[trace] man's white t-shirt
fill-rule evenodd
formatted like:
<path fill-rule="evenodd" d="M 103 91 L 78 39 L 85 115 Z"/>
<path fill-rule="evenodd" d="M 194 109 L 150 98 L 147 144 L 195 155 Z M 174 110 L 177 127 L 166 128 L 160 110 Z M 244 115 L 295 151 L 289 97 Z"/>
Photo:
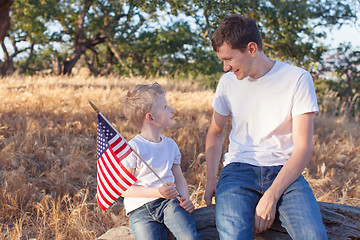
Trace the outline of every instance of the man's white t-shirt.
<path fill-rule="evenodd" d="M 136 135 L 133 139 L 129 141 L 129 144 L 154 171 L 164 182 L 175 182 L 175 179 L 171 169 L 174 164 L 181 164 L 181 154 L 177 145 L 173 139 L 167 137 L 161 136 L 161 142 L 155 143 L 144 138 L 140 135 Z M 147 166 L 143 163 L 141 159 L 136 156 L 136 154 L 132 154 L 121 162 L 125 167 L 132 168 L 136 168 L 134 176 L 138 179 L 134 184 L 135 185 L 147 187 L 161 187 L 163 184 Z M 124 202 L 126 213 L 128 213 L 140 207 L 146 203 L 154 200 L 158 198 L 143 198 L 125 197 Z"/>
<path fill-rule="evenodd" d="M 242 80 L 238 80 L 234 73 L 230 72 L 223 75 L 218 84 L 212 105 L 215 111 L 220 114 L 225 116 L 232 115 L 232 128 L 229 138 L 230 141 L 228 151 L 224 157 L 224 166 L 233 162 L 242 162 L 257 166 L 267 166 L 284 165 L 293 152 L 292 129 L 292 118 L 297 115 L 312 112 L 318 112 L 318 106 L 312 78 L 308 72 L 300 68 L 277 61 L 270 71 L 259 79 L 253 79 L 249 77 Z"/>

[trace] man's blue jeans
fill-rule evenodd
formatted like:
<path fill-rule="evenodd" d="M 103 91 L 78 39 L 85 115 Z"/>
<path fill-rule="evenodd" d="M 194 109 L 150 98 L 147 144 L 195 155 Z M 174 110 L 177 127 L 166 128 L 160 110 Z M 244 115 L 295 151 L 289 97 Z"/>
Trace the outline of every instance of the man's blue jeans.
<path fill-rule="evenodd" d="M 263 193 L 270 187 L 282 167 L 283 166 L 259 167 L 241 163 L 231 163 L 224 168 L 220 176 L 217 187 L 216 196 L 216 222 L 221 240 L 254 239 L 254 220 L 256 206 Z M 278 203 L 277 208 L 277 217 L 280 221 L 282 225 L 293 239 L 304 239 L 308 240 L 315 239 L 327 239 L 326 231 L 322 221 L 322 217 L 316 200 L 310 187 L 305 179 L 301 175 L 283 194 Z"/>
<path fill-rule="evenodd" d="M 137 240 L 167 240 L 168 228 L 177 239 L 184 240 L 199 240 L 203 238 L 197 232 L 195 223 L 192 216 L 181 207 L 178 199 L 166 199 L 160 198 L 148 203 L 137 209 L 129 213 L 129 217 L 130 227 L 134 235 Z"/>

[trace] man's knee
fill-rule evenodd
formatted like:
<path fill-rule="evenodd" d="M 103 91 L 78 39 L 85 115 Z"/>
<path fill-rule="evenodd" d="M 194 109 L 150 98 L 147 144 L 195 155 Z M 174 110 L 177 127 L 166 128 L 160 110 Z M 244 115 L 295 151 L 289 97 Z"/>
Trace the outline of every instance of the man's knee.
<path fill-rule="evenodd" d="M 308 237 L 306 239 L 312 240 L 310 239 L 322 240 L 326 240 L 328 239 L 325 227 L 321 226 L 317 226 L 319 227 L 314 227 L 312 228 L 308 231 L 309 233 Z"/>
<path fill-rule="evenodd" d="M 328 239 L 327 235 L 326 230 L 322 223 L 317 225 L 312 224 L 300 226 L 298 226 L 298 229 L 292 234 L 289 233 L 293 239 L 298 240 L 296 239 L 313 240 L 326 240 Z"/>

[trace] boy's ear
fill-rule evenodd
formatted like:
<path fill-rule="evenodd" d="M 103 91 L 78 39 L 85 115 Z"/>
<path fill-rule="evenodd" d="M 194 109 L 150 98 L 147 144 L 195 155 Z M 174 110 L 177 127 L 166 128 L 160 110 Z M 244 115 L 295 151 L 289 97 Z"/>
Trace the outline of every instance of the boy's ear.
<path fill-rule="evenodd" d="M 148 123 L 152 122 L 154 120 L 151 114 L 152 113 L 147 113 L 145 116 L 145 121 Z"/>

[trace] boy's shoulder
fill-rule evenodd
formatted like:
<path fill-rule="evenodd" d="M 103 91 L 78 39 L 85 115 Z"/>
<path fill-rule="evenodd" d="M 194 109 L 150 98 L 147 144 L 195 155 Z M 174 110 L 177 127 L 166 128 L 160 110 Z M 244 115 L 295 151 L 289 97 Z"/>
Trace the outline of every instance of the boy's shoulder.
<path fill-rule="evenodd" d="M 160 135 L 161 137 L 164 141 L 168 141 L 175 142 L 172 138 L 166 136 Z"/>
<path fill-rule="evenodd" d="M 172 138 L 161 135 L 161 137 L 162 141 L 159 143 L 155 143 L 148 140 L 144 138 L 140 135 L 139 134 L 137 135 L 129 141 L 129 144 L 134 145 L 151 144 L 151 145 L 156 144 L 156 145 L 161 144 L 176 144 L 175 140 L 172 139 Z"/>
<path fill-rule="evenodd" d="M 177 144 L 173 138 L 172 140 L 172 138 L 161 135 L 162 141 L 167 144 L 173 144 L 177 146 Z"/>
<path fill-rule="evenodd" d="M 129 143 L 132 147 L 136 147 L 142 144 L 143 143 L 142 138 L 140 135 L 136 135 L 136 136 L 132 138 L 129 142 Z"/>

